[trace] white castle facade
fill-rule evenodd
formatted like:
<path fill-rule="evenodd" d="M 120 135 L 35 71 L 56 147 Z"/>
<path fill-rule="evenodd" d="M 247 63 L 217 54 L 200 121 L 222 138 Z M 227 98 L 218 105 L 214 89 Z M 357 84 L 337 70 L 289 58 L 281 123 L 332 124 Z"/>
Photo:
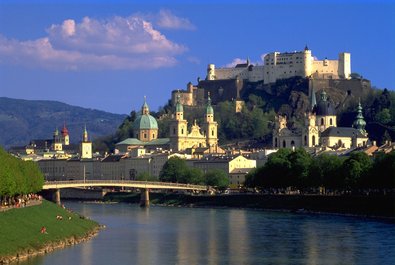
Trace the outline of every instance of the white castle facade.
<path fill-rule="evenodd" d="M 249 60 L 244 64 L 239 64 L 232 68 L 216 68 L 214 64 L 208 64 L 206 80 L 242 79 L 252 82 L 262 81 L 266 84 L 273 83 L 280 79 L 284 79 L 297 76 L 314 78 L 319 79 L 350 79 L 351 69 L 351 60 L 350 53 L 340 53 L 338 60 L 330 60 L 326 59 L 322 60 L 316 60 L 311 51 L 306 46 L 303 51 L 287 52 L 283 53 L 277 52 L 269 53 L 264 56 L 264 65 L 254 65 L 250 64 Z"/>

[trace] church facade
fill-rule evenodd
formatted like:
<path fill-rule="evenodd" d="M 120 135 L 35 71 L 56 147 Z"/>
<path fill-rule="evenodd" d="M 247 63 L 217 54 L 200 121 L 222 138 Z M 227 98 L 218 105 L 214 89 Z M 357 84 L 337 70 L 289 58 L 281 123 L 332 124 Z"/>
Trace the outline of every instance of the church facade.
<path fill-rule="evenodd" d="M 190 131 L 188 131 L 188 121 L 184 119 L 184 115 L 183 106 L 180 101 L 180 97 L 178 94 L 175 110 L 175 117 L 171 122 L 169 128 L 170 148 L 174 151 L 184 151 L 190 148 L 196 149 L 197 148 L 207 148 L 209 151 L 209 153 L 215 153 L 219 152 L 217 132 L 218 130 L 218 123 L 214 119 L 214 112 L 213 108 L 211 104 L 211 99 L 209 94 L 208 97 L 204 122 L 201 127 L 197 124 L 196 119 L 191 127 Z"/>
<path fill-rule="evenodd" d="M 311 110 L 305 114 L 304 127 L 297 129 L 289 129 L 287 125 L 287 116 L 277 115 L 276 117 L 272 140 L 273 148 L 314 147 L 319 146 L 334 149 L 348 149 L 366 145 L 368 141 L 368 137 L 365 128 L 366 123 L 363 118 L 361 104 L 359 103 L 357 110 L 358 114 L 352 127 L 337 127 L 337 120 L 334 108 L 332 104 L 328 99 L 324 89 L 321 93 L 320 101 L 316 103 L 315 94 L 312 90 L 311 103 Z"/>

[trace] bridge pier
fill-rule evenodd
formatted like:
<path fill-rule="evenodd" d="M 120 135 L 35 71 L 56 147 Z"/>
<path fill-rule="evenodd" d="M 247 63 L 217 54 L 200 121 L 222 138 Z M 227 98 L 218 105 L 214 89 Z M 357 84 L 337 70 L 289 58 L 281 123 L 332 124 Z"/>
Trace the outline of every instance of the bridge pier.
<path fill-rule="evenodd" d="M 149 189 L 141 189 L 140 200 L 140 207 L 149 207 Z"/>
<path fill-rule="evenodd" d="M 60 193 L 60 189 L 56 189 L 54 195 L 54 202 L 58 205 L 60 206 L 61 204 Z"/>

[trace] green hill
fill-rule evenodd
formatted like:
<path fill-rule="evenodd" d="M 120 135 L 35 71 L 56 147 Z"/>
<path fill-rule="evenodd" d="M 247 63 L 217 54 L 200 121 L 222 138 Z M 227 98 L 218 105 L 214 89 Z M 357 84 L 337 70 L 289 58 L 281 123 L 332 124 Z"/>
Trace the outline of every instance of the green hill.
<path fill-rule="evenodd" d="M 52 138 L 52 134 L 57 126 L 60 131 L 65 121 L 70 134 L 70 141 L 73 143 L 80 141 L 83 128 L 85 123 L 91 138 L 94 138 L 105 135 L 112 134 L 122 122 L 126 115 L 114 114 L 102 111 L 73 106 L 63 103 L 55 101 L 13 99 L 4 97 L 0 97 L 0 144 L 6 148 L 13 146 L 28 144 L 31 139 L 48 139 Z"/>

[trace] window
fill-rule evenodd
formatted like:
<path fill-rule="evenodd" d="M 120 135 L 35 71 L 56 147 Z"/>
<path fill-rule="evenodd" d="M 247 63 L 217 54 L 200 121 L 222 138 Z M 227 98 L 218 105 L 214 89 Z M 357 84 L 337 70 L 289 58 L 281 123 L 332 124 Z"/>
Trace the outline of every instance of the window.
<path fill-rule="evenodd" d="M 184 129 L 182 127 L 181 132 L 181 134 L 184 134 Z"/>
<path fill-rule="evenodd" d="M 333 125 L 333 122 L 331 117 L 330 120 L 330 125 Z"/>
<path fill-rule="evenodd" d="M 304 145 L 307 146 L 307 136 L 305 134 L 304 139 Z"/>
<path fill-rule="evenodd" d="M 278 140 L 276 136 L 275 141 L 275 147 L 279 146 L 278 145 Z"/>
<path fill-rule="evenodd" d="M 283 144 L 283 148 L 287 147 L 286 146 L 286 141 L 284 139 Z"/>
<path fill-rule="evenodd" d="M 144 134 L 144 139 L 148 138 L 147 137 L 147 134 L 145 132 Z"/>
<path fill-rule="evenodd" d="M 155 138 L 155 134 L 152 134 L 152 138 Z"/>
<path fill-rule="evenodd" d="M 315 136 L 313 134 L 312 139 L 312 145 L 315 146 L 316 144 L 315 140 Z"/>
<path fill-rule="evenodd" d="M 212 136 L 214 136 L 214 130 L 212 130 Z"/>
<path fill-rule="evenodd" d="M 291 144 L 291 146 L 294 147 L 295 145 L 295 143 L 292 139 Z"/>
<path fill-rule="evenodd" d="M 324 125 L 324 118 L 321 118 L 321 125 Z"/>
<path fill-rule="evenodd" d="M 173 135 L 177 134 L 176 133 L 176 129 L 174 127 L 173 129 Z"/>

